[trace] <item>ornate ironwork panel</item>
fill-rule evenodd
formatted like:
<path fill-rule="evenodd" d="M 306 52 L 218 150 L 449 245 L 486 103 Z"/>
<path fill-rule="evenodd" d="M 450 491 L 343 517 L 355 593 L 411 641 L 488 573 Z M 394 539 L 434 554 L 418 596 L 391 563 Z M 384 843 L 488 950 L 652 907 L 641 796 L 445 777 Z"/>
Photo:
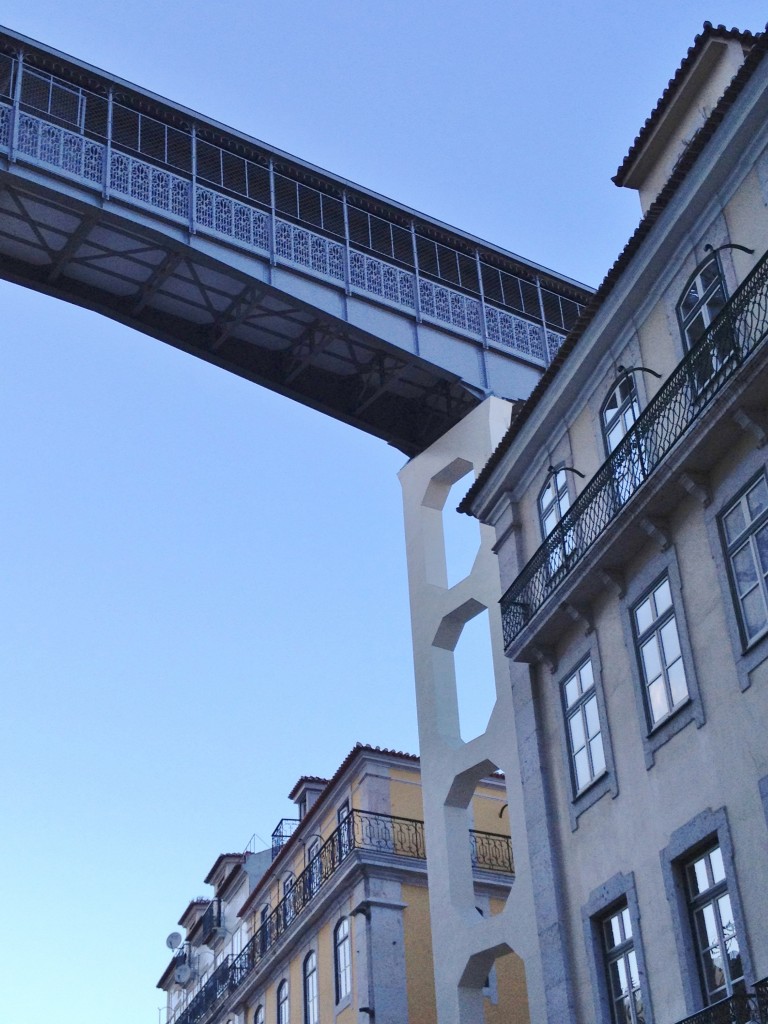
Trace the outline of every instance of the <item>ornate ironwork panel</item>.
<path fill-rule="evenodd" d="M 768 329 L 768 252 L 752 271 L 691 351 L 687 354 L 592 479 L 503 596 L 501 603 L 505 647 L 509 647 L 530 619 L 574 569 L 601 534 L 727 384 L 751 353 L 764 342 Z"/>
<path fill-rule="evenodd" d="M 678 1024 L 768 1024 L 768 1005 L 758 996 L 745 993 L 739 993 L 712 1005 L 684 1019 Z"/>
<path fill-rule="evenodd" d="M 514 874 L 514 866 L 511 839 L 504 835 L 470 830 L 470 842 L 472 863 L 477 869 L 510 874 Z"/>

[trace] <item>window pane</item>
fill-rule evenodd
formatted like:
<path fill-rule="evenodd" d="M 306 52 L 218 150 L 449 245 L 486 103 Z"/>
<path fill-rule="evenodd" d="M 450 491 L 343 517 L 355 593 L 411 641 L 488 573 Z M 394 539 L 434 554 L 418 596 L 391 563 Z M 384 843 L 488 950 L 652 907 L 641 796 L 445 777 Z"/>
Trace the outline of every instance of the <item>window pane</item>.
<path fill-rule="evenodd" d="M 749 637 L 755 636 L 763 630 L 767 624 L 765 607 L 761 592 L 756 588 L 743 599 L 744 614 Z"/>
<path fill-rule="evenodd" d="M 591 779 L 587 754 L 585 747 L 575 754 L 574 760 L 577 784 L 577 788 L 580 790 L 589 783 Z"/>
<path fill-rule="evenodd" d="M 594 679 L 591 661 L 586 661 L 579 671 L 582 693 L 585 693 L 594 686 Z"/>
<path fill-rule="evenodd" d="M 706 867 L 706 857 L 701 857 L 694 861 L 689 867 L 689 888 L 692 896 L 694 897 L 710 888 Z"/>
<path fill-rule="evenodd" d="M 623 940 L 621 933 L 621 918 L 619 914 L 613 914 L 604 922 L 604 928 L 606 948 L 610 950 L 616 946 L 620 945 Z"/>
<path fill-rule="evenodd" d="M 758 579 L 750 544 L 748 541 L 733 557 L 733 563 L 736 580 L 737 591 L 740 595 L 744 594 L 756 585 Z"/>
<path fill-rule="evenodd" d="M 662 678 L 658 678 L 649 688 L 649 698 L 651 710 L 652 720 L 654 724 L 662 718 L 668 713 L 669 709 L 666 692 Z"/>
<path fill-rule="evenodd" d="M 760 562 L 763 575 L 768 573 L 768 525 L 756 534 L 756 539 L 758 551 L 758 555 Z"/>
<path fill-rule="evenodd" d="M 600 730 L 599 718 L 596 697 L 594 696 L 587 701 L 584 707 L 586 721 L 587 737 L 592 738 L 599 734 Z"/>
<path fill-rule="evenodd" d="M 709 853 L 709 860 L 714 884 L 725 880 L 725 873 L 721 850 L 718 845 Z"/>
<path fill-rule="evenodd" d="M 768 507 L 768 485 L 765 478 L 761 478 L 758 482 L 747 494 L 747 504 L 750 516 L 752 520 L 757 519 L 762 512 Z"/>
<path fill-rule="evenodd" d="M 678 659 L 681 653 L 676 623 L 675 619 L 671 618 L 660 630 L 661 640 L 664 656 L 664 663 L 668 666 Z"/>
<path fill-rule="evenodd" d="M 622 913 L 622 920 L 624 931 L 624 937 L 628 939 L 632 937 L 632 929 L 630 916 L 628 907 L 625 907 Z"/>
<path fill-rule="evenodd" d="M 580 696 L 577 676 L 573 676 L 565 683 L 566 705 L 570 708 Z"/>
<path fill-rule="evenodd" d="M 646 675 L 646 679 L 649 683 L 662 674 L 661 662 L 656 635 L 653 635 L 652 638 L 641 647 L 642 657 Z"/>
<path fill-rule="evenodd" d="M 741 501 L 724 517 L 724 522 L 727 540 L 730 544 L 747 528 Z"/>
<path fill-rule="evenodd" d="M 575 753 L 584 747 L 586 741 L 585 736 L 583 720 L 580 710 L 570 718 L 570 726 L 572 750 Z"/>
<path fill-rule="evenodd" d="M 593 777 L 596 777 L 604 771 L 605 767 L 605 761 L 602 738 L 599 734 L 590 742 L 590 752 L 592 757 L 593 771 Z"/>
<path fill-rule="evenodd" d="M 673 707 L 676 706 L 689 697 L 682 659 L 680 659 L 668 669 L 668 677 Z"/>
<path fill-rule="evenodd" d="M 638 606 L 635 613 L 638 631 L 641 635 L 649 628 L 652 623 L 654 618 L 651 607 L 651 601 L 650 597 Z"/>
<path fill-rule="evenodd" d="M 666 578 L 654 591 L 653 595 L 656 607 L 656 613 L 657 617 L 662 615 L 672 604 L 669 582 Z"/>

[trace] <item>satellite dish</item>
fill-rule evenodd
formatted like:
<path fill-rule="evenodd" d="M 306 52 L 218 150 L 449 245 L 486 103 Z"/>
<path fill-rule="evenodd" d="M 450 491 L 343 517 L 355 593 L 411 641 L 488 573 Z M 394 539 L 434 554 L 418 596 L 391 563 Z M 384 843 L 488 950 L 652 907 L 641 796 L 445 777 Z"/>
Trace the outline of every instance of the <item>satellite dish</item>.
<path fill-rule="evenodd" d="M 181 945 L 182 941 L 182 935 L 178 932 L 173 932 L 168 935 L 166 940 L 166 944 L 169 949 L 176 949 Z"/>
<path fill-rule="evenodd" d="M 176 968 L 174 975 L 174 979 L 177 984 L 185 985 L 192 979 L 192 970 L 190 966 L 186 964 L 183 964 Z"/>

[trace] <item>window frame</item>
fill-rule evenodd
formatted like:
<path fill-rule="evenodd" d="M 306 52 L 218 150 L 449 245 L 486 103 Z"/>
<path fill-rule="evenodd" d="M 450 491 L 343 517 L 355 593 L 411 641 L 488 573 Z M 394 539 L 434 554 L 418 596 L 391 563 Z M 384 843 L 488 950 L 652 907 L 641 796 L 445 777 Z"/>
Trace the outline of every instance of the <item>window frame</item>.
<path fill-rule="evenodd" d="M 729 297 L 722 265 L 718 253 L 712 252 L 700 261 L 688 279 L 680 294 L 675 307 L 677 319 L 685 353 L 689 352 L 698 342 L 712 322 L 716 319 Z M 702 288 L 698 300 L 687 314 L 683 312 L 683 305 L 693 286 L 709 266 L 714 266 L 716 273 L 711 282 Z M 705 310 L 703 331 L 696 338 L 691 338 L 688 332 L 697 315 Z M 719 289 L 722 293 L 723 304 L 713 316 L 709 303 Z"/>
<path fill-rule="evenodd" d="M 691 699 L 685 661 L 683 657 L 678 616 L 668 572 L 663 572 L 630 607 L 635 657 L 642 684 L 647 727 L 650 734 L 662 726 L 668 719 L 679 712 Z M 679 660 L 682 664 L 686 693 L 684 698 L 674 703 L 668 669 Z M 656 641 L 661 674 L 649 681 L 646 661 L 642 652 L 653 637 Z M 679 655 L 671 663 L 667 664 L 662 632 L 674 620 Z M 667 706 L 666 712 L 657 719 L 654 718 L 650 688 L 660 678 L 663 685 Z M 637 620 L 639 608 L 647 602 L 653 602 L 653 617 L 649 625 L 641 631 Z M 659 613 L 656 609 L 656 594 L 665 582 L 669 591 L 670 605 Z"/>
<path fill-rule="evenodd" d="M 653 768 L 658 750 L 693 721 L 699 729 L 705 724 L 705 713 L 699 689 L 697 674 L 687 626 L 688 618 L 676 553 L 673 545 L 665 551 L 655 553 L 627 585 L 622 601 L 624 608 L 621 618 L 628 658 L 629 670 L 633 680 L 639 730 L 645 756 L 646 770 Z M 665 574 L 668 578 L 685 672 L 689 699 L 651 728 L 645 693 L 645 678 L 637 655 L 634 624 L 634 609 Z"/>
<path fill-rule="evenodd" d="M 768 581 L 764 578 L 761 586 L 759 561 L 757 562 L 758 574 L 758 584 L 767 613 L 766 624 L 761 631 L 752 637 L 748 635 L 740 598 L 737 587 L 733 563 L 733 557 L 749 543 L 754 556 L 753 538 L 768 524 L 768 507 L 753 520 L 739 535 L 736 540 L 729 543 L 725 522 L 727 515 L 739 505 L 745 502 L 746 497 L 762 480 L 768 489 L 768 471 L 764 466 L 762 471 L 753 475 L 718 514 L 717 519 L 735 618 L 737 623 L 742 647 L 742 653 L 746 653 L 768 637 Z"/>
<path fill-rule="evenodd" d="M 338 921 L 333 931 L 334 967 L 335 1001 L 338 1005 L 351 997 L 352 985 L 351 927 L 349 917 L 345 916 Z M 346 950 L 346 962 L 342 963 L 340 952 L 343 946 Z M 346 923 L 346 934 L 340 937 L 340 931 Z M 342 978 L 346 978 L 346 990 L 342 991 Z"/>
<path fill-rule="evenodd" d="M 706 1005 L 710 1006 L 737 993 L 746 991 L 746 980 L 743 972 L 740 978 L 732 979 L 727 964 L 729 959 L 723 955 L 726 936 L 721 917 L 720 902 L 724 896 L 728 896 L 732 916 L 733 910 L 723 863 L 723 879 L 713 882 L 705 891 L 695 894 L 691 891 L 691 869 L 694 864 L 705 862 L 707 875 L 711 875 L 711 856 L 716 850 L 722 860 L 722 851 L 717 840 L 706 843 L 681 863 L 681 870 L 686 891 L 693 944 L 696 951 L 702 992 Z M 717 931 L 717 936 L 722 958 L 725 994 L 710 989 L 706 976 L 705 959 L 707 951 L 710 947 L 702 948 L 696 914 L 708 907 L 712 907 Z M 744 968 L 744 961 L 742 956 L 743 942 L 740 935 L 735 933 L 742 964 L 742 973 Z"/>
<path fill-rule="evenodd" d="M 634 424 L 640 414 L 640 400 L 634 373 L 630 370 L 624 370 L 614 381 L 600 408 L 600 425 L 606 457 L 610 456 L 623 439 Z M 609 403 L 618 390 L 627 383 L 631 386 L 631 392 L 630 396 L 623 398 L 618 405 L 617 412 L 613 415 L 612 423 L 620 419 L 624 424 L 625 412 L 630 408 L 634 409 L 632 423 L 625 427 L 620 438 L 611 446 L 609 425 L 606 421 L 606 411 Z"/>
<path fill-rule="evenodd" d="M 254 1011 L 253 1024 L 265 1024 L 265 1014 L 264 1007 L 263 1003 L 259 1003 L 256 1007 Z"/>
<path fill-rule="evenodd" d="M 559 716 L 565 778 L 570 796 L 568 803 L 571 831 L 577 830 L 580 816 L 609 791 L 613 796 L 619 795 L 606 706 L 604 696 L 600 654 L 596 634 L 592 633 L 587 644 L 579 647 L 579 655 L 570 662 L 567 671 L 560 673 L 558 682 Z M 605 770 L 580 791 L 576 789 L 572 766 L 572 755 L 565 694 L 565 684 L 588 659 L 591 663 L 594 691 L 596 695 L 605 763 Z"/>
<path fill-rule="evenodd" d="M 561 683 L 561 688 L 568 740 L 570 772 L 574 796 L 577 798 L 601 778 L 606 771 L 604 739 L 604 729 L 596 694 L 594 671 L 591 659 L 588 655 Z M 581 750 L 585 751 L 589 776 L 587 781 L 580 784 L 577 757 Z M 590 735 L 588 705 L 596 708 L 598 729 L 594 734 Z M 599 736 L 602 766 L 596 769 L 593 759 L 592 745 Z M 571 723 L 577 720 L 580 724 L 583 742 L 576 750 Z M 567 693 L 569 685 L 574 680 L 578 681 L 579 693 L 575 695 L 570 703 Z M 582 674 L 588 665 L 589 686 L 582 688 Z"/>
<path fill-rule="evenodd" d="M 700 851 L 716 844 L 720 847 L 736 930 L 740 943 L 745 983 L 748 988 L 756 981 L 749 946 L 749 935 L 746 925 L 735 867 L 733 846 L 725 806 L 715 810 L 707 809 L 673 832 L 667 845 L 660 853 L 665 892 L 672 916 L 672 929 L 678 953 L 682 986 L 688 1016 L 706 1008 L 700 976 L 699 957 L 692 928 L 684 866 Z"/>
<path fill-rule="evenodd" d="M 605 953 L 604 926 L 607 919 L 621 906 L 627 907 L 630 922 L 645 1021 L 650 1024 L 654 1018 L 645 957 L 640 913 L 636 890 L 634 873 L 617 873 L 591 892 L 581 911 L 588 965 L 595 1005 L 595 1020 L 615 1023 L 613 995 L 610 984 Z"/>
<path fill-rule="evenodd" d="M 319 1024 L 319 1001 L 318 978 L 318 966 L 317 955 L 314 950 L 310 950 L 304 958 L 302 968 L 303 990 L 303 1018 L 304 1024 Z"/>
<path fill-rule="evenodd" d="M 276 1010 L 276 1020 L 277 1024 L 290 1024 L 290 993 L 288 980 L 284 977 L 278 985 L 277 989 Z"/>

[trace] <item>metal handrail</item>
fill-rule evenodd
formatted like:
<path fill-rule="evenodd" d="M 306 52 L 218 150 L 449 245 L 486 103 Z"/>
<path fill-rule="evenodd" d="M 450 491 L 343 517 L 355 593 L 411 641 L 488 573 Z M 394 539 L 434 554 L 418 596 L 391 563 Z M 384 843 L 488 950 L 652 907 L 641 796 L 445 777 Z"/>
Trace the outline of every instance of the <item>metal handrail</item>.
<path fill-rule="evenodd" d="M 570 576 L 599 537 L 731 379 L 751 353 L 761 345 L 768 332 L 768 257 L 766 253 L 688 354 L 682 360 L 639 417 L 501 598 L 504 643 L 507 650 L 531 619 Z"/>
<path fill-rule="evenodd" d="M 711 1005 L 682 1020 L 677 1024 L 768 1024 L 768 1005 L 760 996 L 747 993 L 738 993 Z"/>
<path fill-rule="evenodd" d="M 470 830 L 471 861 L 473 866 L 480 870 L 514 874 L 514 864 L 511 838 L 507 835 Z"/>

